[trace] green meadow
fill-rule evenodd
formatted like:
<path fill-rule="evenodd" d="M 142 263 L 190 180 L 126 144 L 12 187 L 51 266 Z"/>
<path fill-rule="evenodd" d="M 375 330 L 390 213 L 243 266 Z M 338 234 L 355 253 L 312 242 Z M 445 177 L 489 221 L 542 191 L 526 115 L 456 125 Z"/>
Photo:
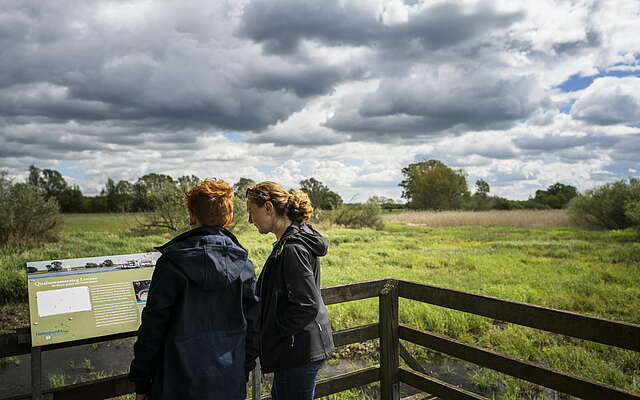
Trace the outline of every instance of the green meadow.
<path fill-rule="evenodd" d="M 596 231 L 570 227 L 530 228 L 489 226 L 426 227 L 387 220 L 384 230 L 350 229 L 329 225 L 316 226 L 330 241 L 330 252 L 322 261 L 322 286 L 329 286 L 387 277 L 402 279 L 634 323 L 640 323 L 640 244 L 634 231 Z M 401 299 L 399 316 L 402 322 L 549 367 L 634 391 L 640 392 L 640 354 L 510 324 L 499 323 L 487 318 Z M 138 231 L 139 216 L 128 214 L 66 215 L 60 240 L 35 249 L 0 248 L 0 297 L 3 301 L 0 320 L 0 329 L 8 330 L 28 323 L 24 263 L 28 261 L 146 252 L 170 239 L 175 233 Z M 556 394 L 538 386 L 405 344 L 418 358 L 434 368 L 434 374 L 444 380 L 448 378 L 484 395 L 498 399 L 553 399 Z M 329 306 L 334 329 L 342 329 L 377 321 L 377 299 L 371 299 Z M 258 273 L 270 251 L 274 236 L 261 236 L 251 227 L 245 227 L 236 234 L 249 252 Z M 329 363 L 349 362 L 360 365 L 376 362 L 376 348 L 369 343 L 343 349 Z M 372 391 L 366 388 L 330 397 L 342 400 L 372 398 Z"/>

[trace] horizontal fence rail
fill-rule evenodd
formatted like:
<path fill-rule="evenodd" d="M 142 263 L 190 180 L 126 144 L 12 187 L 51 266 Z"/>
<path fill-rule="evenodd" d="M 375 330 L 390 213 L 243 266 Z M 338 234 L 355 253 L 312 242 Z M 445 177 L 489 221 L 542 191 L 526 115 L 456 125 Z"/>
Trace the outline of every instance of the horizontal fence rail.
<path fill-rule="evenodd" d="M 379 292 L 384 285 L 387 279 L 378 279 L 350 284 L 339 285 L 321 288 L 321 293 L 324 301 L 327 305 L 370 298 L 378 297 Z M 31 337 L 29 327 L 22 327 L 17 329 L 15 333 L 0 334 L 0 358 L 5 357 L 28 354 L 31 352 Z M 137 329 L 132 331 L 84 339 L 49 345 L 41 346 L 42 351 L 46 351 L 107 341 L 135 337 L 137 334 Z"/>
<path fill-rule="evenodd" d="M 604 399 L 611 400 L 628 399 L 635 394 L 612 386 L 599 383 L 595 381 L 578 377 L 574 375 L 551 369 L 489 350 L 463 343 L 438 334 L 423 331 L 401 324 L 399 330 L 401 339 L 487 368 L 568 394 L 581 398 Z"/>
<path fill-rule="evenodd" d="M 640 352 L 640 325 L 615 321 L 445 288 L 393 279 L 379 279 L 363 282 L 322 288 L 322 296 L 326 305 L 378 297 L 379 322 L 333 332 L 336 347 L 380 338 L 380 366 L 373 366 L 319 380 L 316 389 L 316 398 L 380 381 L 382 398 L 386 400 L 399 399 L 399 382 L 405 383 L 427 393 L 411 396 L 411 400 L 444 398 L 449 399 L 483 399 L 487 398 L 429 376 L 420 363 L 412 357 L 400 340 L 419 345 L 444 354 L 561 392 L 585 399 L 629 399 L 640 400 L 640 394 L 629 391 L 552 369 L 477 346 L 470 345 L 439 334 L 422 330 L 398 322 L 398 298 L 405 298 L 512 323 Z M 32 348 L 29 328 L 20 328 L 15 333 L 0 335 L 0 357 L 4 357 L 32 353 L 32 376 L 39 376 L 40 352 L 56 349 L 136 336 L 136 331 Z M 124 374 L 112 377 L 46 390 L 43 398 L 60 400 L 106 398 L 132 393 L 134 388 Z M 259 394 L 261 375 L 258 371 L 254 376 L 254 399 L 266 400 L 271 398 Z M 1 400 L 35 399 L 30 393 Z M 401 357 L 410 368 L 399 366 L 398 362 Z M 38 385 L 34 384 L 34 393 L 40 392 Z"/>
<path fill-rule="evenodd" d="M 400 366 L 399 371 L 399 375 L 400 381 L 408 384 L 416 388 L 443 398 L 449 400 L 490 400 L 487 398 L 459 388 L 453 385 L 419 372 L 414 371 Z"/>
<path fill-rule="evenodd" d="M 640 325 L 598 318 L 575 313 L 460 291 L 401 280 L 399 284 L 399 296 L 405 298 L 517 324 L 635 351 L 640 351 Z M 445 336 L 420 330 L 400 323 L 399 330 L 400 339 L 515 377 L 552 389 L 581 398 L 599 400 L 603 399 L 612 400 L 624 399 L 640 400 L 640 395 L 629 391 L 559 371 L 482 348 L 466 344 Z M 481 398 L 458 393 L 448 393 L 453 389 L 431 378 L 426 382 L 426 374 L 401 368 L 400 380 L 419 389 L 448 398 Z"/>
<path fill-rule="evenodd" d="M 549 308 L 487 296 L 406 281 L 399 281 L 399 292 L 401 297 L 470 313 L 547 331 L 640 352 L 640 325 L 610 320 Z"/>

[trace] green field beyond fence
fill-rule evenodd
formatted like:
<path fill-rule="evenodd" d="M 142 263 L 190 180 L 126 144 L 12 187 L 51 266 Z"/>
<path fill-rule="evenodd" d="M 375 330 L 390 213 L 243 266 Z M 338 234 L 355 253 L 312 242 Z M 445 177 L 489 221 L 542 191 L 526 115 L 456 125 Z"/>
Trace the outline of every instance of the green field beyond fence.
<path fill-rule="evenodd" d="M 622 321 L 640 324 L 640 246 L 634 231 L 589 231 L 571 227 L 530 228 L 495 226 L 428 227 L 387 220 L 384 230 L 348 229 L 328 225 L 316 227 L 328 238 L 331 245 L 328 256 L 322 260 L 322 287 L 384 277 L 392 277 Z M 640 391 L 640 354 L 509 324 L 497 324 L 490 319 L 409 301 L 401 300 L 400 321 L 523 359 L 546 364 L 550 367 L 634 391 Z M 8 330 L 28 323 L 28 312 L 23 303 L 26 296 L 25 262 L 41 260 L 146 252 L 170 239 L 172 233 L 139 233 L 136 215 L 118 214 L 66 215 L 61 240 L 38 249 L 0 248 L 0 294 L 4 304 L 0 313 L 0 329 Z M 500 399 L 552 399 L 555 395 L 532 384 L 412 348 L 412 352 L 429 365 L 446 366 L 437 371 L 441 379 L 462 382 L 470 389 Z M 371 299 L 329 306 L 334 328 L 340 329 L 377 321 L 377 301 Z M 248 226 L 237 234 L 259 271 L 270 250 L 273 236 L 261 236 Z M 373 346 L 363 345 L 344 349 L 338 358 L 360 365 L 373 362 L 376 352 Z M 335 395 L 332 399 L 361 399 L 369 396 L 365 390 Z"/>

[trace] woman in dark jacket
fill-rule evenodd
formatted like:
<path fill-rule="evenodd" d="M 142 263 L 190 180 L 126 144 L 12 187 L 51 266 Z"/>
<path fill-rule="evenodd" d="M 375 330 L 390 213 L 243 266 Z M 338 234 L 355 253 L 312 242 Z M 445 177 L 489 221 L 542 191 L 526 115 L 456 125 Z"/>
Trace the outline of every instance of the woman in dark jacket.
<path fill-rule="evenodd" d="M 290 193 L 275 182 L 263 182 L 247 190 L 247 206 L 250 220 L 262 234 L 273 233 L 277 239 L 257 282 L 257 294 L 260 299 L 260 309 L 258 318 L 259 336 L 259 355 L 263 372 L 275 372 L 271 394 L 273 400 L 313 400 L 315 389 L 315 379 L 323 362 L 334 350 L 331 328 L 328 314 L 320 293 L 320 270 L 319 257 L 326 255 L 328 243 L 317 231 L 305 223 L 311 215 L 312 209 L 308 196 L 302 191 Z"/>
<path fill-rule="evenodd" d="M 256 284 L 253 265 L 247 257 L 247 253 L 232 233 L 224 228 L 233 219 L 233 191 L 226 182 L 219 180 L 204 180 L 186 192 L 185 197 L 189 210 L 189 219 L 193 229 L 178 236 L 158 249 L 162 254 L 155 267 L 146 305 L 142 312 L 142 321 L 134 348 L 134 356 L 128 379 L 135 384 L 136 400 L 206 400 L 240 400 L 246 397 L 246 376 L 254 365 L 257 334 L 255 324 L 259 310 L 254 290 Z"/>

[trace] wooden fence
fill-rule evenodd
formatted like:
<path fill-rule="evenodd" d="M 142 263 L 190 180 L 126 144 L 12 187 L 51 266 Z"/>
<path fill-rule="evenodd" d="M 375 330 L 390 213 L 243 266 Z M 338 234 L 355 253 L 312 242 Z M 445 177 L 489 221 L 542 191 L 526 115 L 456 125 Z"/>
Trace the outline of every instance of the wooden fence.
<path fill-rule="evenodd" d="M 315 397 L 321 397 L 380 381 L 381 400 L 399 400 L 399 386 L 402 382 L 425 393 L 410 397 L 414 399 L 482 399 L 486 398 L 430 376 L 399 341 L 403 340 L 453 357 L 580 398 L 602 400 L 631 399 L 640 400 L 640 394 L 545 367 L 541 365 L 468 344 L 431 332 L 425 331 L 400 323 L 398 318 L 399 298 L 404 298 L 569 336 L 640 352 L 640 325 L 608 320 L 569 312 L 401 280 L 381 279 L 324 288 L 322 294 L 326 305 L 377 297 L 379 302 L 379 322 L 334 332 L 336 347 L 380 338 L 380 365 L 361 369 L 319 380 Z M 133 392 L 133 385 L 122 375 L 42 391 L 41 355 L 43 351 L 135 336 L 135 331 L 121 334 L 32 348 L 28 329 L 11 334 L 0 336 L 0 357 L 31 354 L 32 392 L 0 400 L 39 399 L 69 400 L 74 399 L 105 399 Z M 271 398 L 260 394 L 261 375 L 258 367 L 253 375 L 252 396 L 254 400 Z M 400 366 L 400 359 L 404 360 L 409 367 Z"/>

